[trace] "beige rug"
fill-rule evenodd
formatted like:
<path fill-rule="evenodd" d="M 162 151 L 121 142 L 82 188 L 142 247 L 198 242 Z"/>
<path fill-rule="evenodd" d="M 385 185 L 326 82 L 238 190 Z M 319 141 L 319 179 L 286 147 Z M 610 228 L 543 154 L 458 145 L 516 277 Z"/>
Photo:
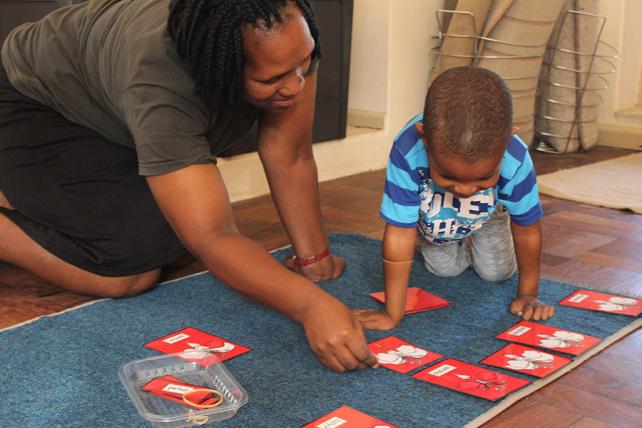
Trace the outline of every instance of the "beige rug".
<path fill-rule="evenodd" d="M 622 157 L 540 176 L 538 180 L 540 192 L 547 195 L 583 203 L 618 209 L 627 209 L 642 215 L 642 152 Z"/>

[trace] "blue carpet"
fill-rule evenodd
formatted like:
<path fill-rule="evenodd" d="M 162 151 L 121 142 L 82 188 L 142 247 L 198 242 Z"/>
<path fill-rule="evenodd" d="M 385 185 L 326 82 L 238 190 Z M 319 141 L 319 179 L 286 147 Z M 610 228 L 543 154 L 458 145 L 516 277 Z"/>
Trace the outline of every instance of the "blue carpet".
<path fill-rule="evenodd" d="M 143 346 L 147 342 L 187 326 L 192 326 L 250 347 L 253 351 L 224 363 L 249 393 L 251 399 L 234 418 L 220 423 L 221 427 L 298 427 L 319 417 L 342 405 L 348 405 L 401 427 L 458 427 L 475 418 L 497 404 L 424 383 L 383 368 L 343 374 L 333 373 L 321 365 L 309 350 L 302 329 L 287 318 L 247 300 L 206 273 L 171 283 L 134 298 L 103 301 L 53 317 L 46 317 L 17 328 L 0 332 L 0 368 L 0 426 L 7 427 L 145 427 L 149 424 L 138 415 L 118 379 L 118 368 L 126 362 L 160 354 Z M 402 339 L 453 358 L 476 363 L 506 344 L 493 338 L 519 320 L 506 311 L 516 286 L 516 279 L 497 284 L 484 283 L 471 270 L 454 279 L 438 278 L 426 272 L 421 263 L 415 263 L 411 283 L 449 300 L 449 308 L 407 316 L 400 327 L 392 332 L 367 332 L 368 342 L 393 334 Z M 380 255 L 380 242 L 357 235 L 334 235 L 332 239 L 332 251 L 346 258 L 347 268 L 340 280 L 323 283 L 323 287 L 353 308 L 379 307 L 367 294 L 383 288 Z M 557 314 L 549 324 L 606 338 L 635 320 L 630 317 L 557 306 Z M 570 285 L 543 279 L 540 293 L 546 302 L 558 302 L 577 288 Z M 282 259 L 287 251 L 280 251 L 274 255 Z"/>

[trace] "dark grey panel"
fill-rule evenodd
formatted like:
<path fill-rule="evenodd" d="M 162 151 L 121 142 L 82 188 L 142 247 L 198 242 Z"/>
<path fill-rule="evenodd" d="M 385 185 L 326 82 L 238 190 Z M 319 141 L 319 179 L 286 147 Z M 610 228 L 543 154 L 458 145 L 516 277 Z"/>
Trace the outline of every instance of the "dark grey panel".
<path fill-rule="evenodd" d="M 0 41 L 4 39 L 9 32 L 15 27 L 23 23 L 35 21 L 41 18 L 50 12 L 58 8 L 72 3 L 72 0 L 0 0 Z"/>

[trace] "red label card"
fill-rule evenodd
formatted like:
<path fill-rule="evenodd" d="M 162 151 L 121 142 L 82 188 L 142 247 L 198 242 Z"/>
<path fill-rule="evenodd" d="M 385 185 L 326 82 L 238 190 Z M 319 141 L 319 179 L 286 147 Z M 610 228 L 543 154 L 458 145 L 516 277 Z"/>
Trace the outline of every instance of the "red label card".
<path fill-rule="evenodd" d="M 453 359 L 448 359 L 423 370 L 412 376 L 413 378 L 444 387 L 467 394 L 483 398 L 491 401 L 495 401 L 520 388 L 530 383 L 526 380 L 506 375 Z"/>
<path fill-rule="evenodd" d="M 447 307 L 449 302 L 444 299 L 416 287 L 411 287 L 407 289 L 405 314 L 408 314 Z M 385 292 L 376 292 L 369 294 L 373 299 L 381 303 L 385 303 Z"/>
<path fill-rule="evenodd" d="M 570 306 L 580 308 L 592 310 L 632 316 L 638 316 L 642 311 L 642 300 L 585 290 L 578 290 L 560 302 L 560 305 Z"/>
<path fill-rule="evenodd" d="M 204 358 L 210 355 L 215 355 L 219 361 L 224 361 L 248 352 L 252 349 L 204 332 L 192 327 L 188 327 L 146 344 L 146 347 L 168 354 L 181 353 L 180 357 L 189 361 L 193 361 L 202 366 L 207 366 L 215 363 L 217 359 L 209 358 Z"/>
<path fill-rule="evenodd" d="M 398 428 L 394 425 L 390 424 L 347 406 L 343 406 L 310 423 L 303 426 L 302 428 L 333 428 L 337 427 L 346 428 Z"/>
<path fill-rule="evenodd" d="M 179 379 L 170 375 L 166 375 L 161 377 L 153 379 L 142 387 L 142 389 L 153 394 L 169 400 L 174 401 L 187 406 L 197 408 L 201 408 L 197 406 L 212 406 L 221 398 L 211 392 L 203 391 L 199 391 L 189 394 L 189 401 L 198 405 L 191 405 L 183 400 L 183 395 L 193 390 L 204 388 L 204 387 L 186 383 Z"/>
<path fill-rule="evenodd" d="M 442 355 L 417 347 L 393 336 L 390 336 L 378 341 L 373 342 L 368 345 L 369 349 L 377 356 L 379 362 L 382 366 L 394 371 L 401 373 L 406 373 L 443 357 Z"/>
<path fill-rule="evenodd" d="M 573 361 L 567 358 L 537 350 L 517 344 L 509 344 L 480 362 L 481 363 L 539 377 L 544 377 Z"/>
<path fill-rule="evenodd" d="M 526 321 L 522 321 L 496 337 L 499 339 L 534 346 L 573 355 L 579 355 L 601 341 L 600 339 L 590 336 L 561 329 L 556 327 L 544 325 Z"/>

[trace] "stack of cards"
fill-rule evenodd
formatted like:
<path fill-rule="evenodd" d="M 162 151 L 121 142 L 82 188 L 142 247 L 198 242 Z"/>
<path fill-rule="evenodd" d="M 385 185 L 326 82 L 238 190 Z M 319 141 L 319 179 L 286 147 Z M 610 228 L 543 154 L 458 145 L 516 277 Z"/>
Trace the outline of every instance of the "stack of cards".
<path fill-rule="evenodd" d="M 579 355 L 586 351 L 601 341 L 600 339 L 590 336 L 553 327 L 526 321 L 521 321 L 506 331 L 497 336 L 497 338 L 511 342 L 534 346 L 573 355 Z"/>
<path fill-rule="evenodd" d="M 250 351 L 251 349 L 219 337 L 204 332 L 192 327 L 188 327 L 170 334 L 148 343 L 145 346 L 160 352 L 168 354 L 180 353 L 180 357 L 186 360 L 193 360 L 200 365 L 210 365 L 217 361 L 203 358 L 210 354 L 216 355 L 218 361 L 225 361 Z"/>
<path fill-rule="evenodd" d="M 333 428 L 337 427 L 348 428 L 398 428 L 393 425 L 380 420 L 347 406 L 343 406 L 328 414 L 302 427 L 303 428 Z"/>
<path fill-rule="evenodd" d="M 578 290 L 560 302 L 560 305 L 568 306 L 598 311 L 614 313 L 636 317 L 642 313 L 642 300 L 602 293 L 595 292 L 587 290 Z"/>
<path fill-rule="evenodd" d="M 207 391 L 194 391 L 189 400 L 196 405 L 191 405 L 182 398 L 191 391 L 203 389 L 205 387 L 186 383 L 176 377 L 169 375 L 165 375 L 160 377 L 153 379 L 143 386 L 142 389 L 155 395 L 190 407 L 201 408 L 197 406 L 210 406 L 215 404 L 221 398 Z"/>
<path fill-rule="evenodd" d="M 448 306 L 448 301 L 416 287 L 411 287 L 407 289 L 405 314 L 409 314 L 431 310 L 442 308 Z M 379 292 L 371 293 L 370 296 L 377 301 L 381 303 L 385 303 L 385 292 Z"/>

